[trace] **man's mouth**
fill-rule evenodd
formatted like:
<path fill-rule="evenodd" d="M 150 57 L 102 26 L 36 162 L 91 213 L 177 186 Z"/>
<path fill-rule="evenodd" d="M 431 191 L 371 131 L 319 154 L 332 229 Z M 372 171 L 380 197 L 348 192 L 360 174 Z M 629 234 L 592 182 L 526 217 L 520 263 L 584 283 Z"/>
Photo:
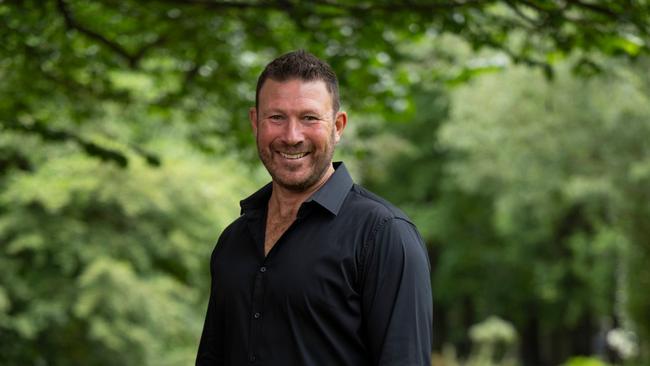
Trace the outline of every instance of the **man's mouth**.
<path fill-rule="evenodd" d="M 299 159 L 307 155 L 308 154 L 307 152 L 295 153 L 289 153 L 279 152 L 279 153 L 283 158 L 291 160 Z"/>

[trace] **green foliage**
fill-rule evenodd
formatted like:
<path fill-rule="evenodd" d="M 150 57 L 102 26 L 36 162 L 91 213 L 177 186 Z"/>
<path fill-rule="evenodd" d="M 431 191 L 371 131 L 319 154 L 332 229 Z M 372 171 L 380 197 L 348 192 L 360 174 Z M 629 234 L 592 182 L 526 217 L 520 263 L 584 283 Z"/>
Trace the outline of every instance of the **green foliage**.
<path fill-rule="evenodd" d="M 644 68 L 648 51 L 650 5 L 645 1 L 456 1 L 399 3 L 387 1 L 166 1 L 0 0 L 0 350 L 1 364 L 177 365 L 191 363 L 204 313 L 208 258 L 217 234 L 238 213 L 236 202 L 267 178 L 251 165 L 256 157 L 245 111 L 253 104 L 255 78 L 267 60 L 291 49 L 306 48 L 329 61 L 341 77 L 342 98 L 352 118 L 339 152 L 369 187 L 408 210 L 426 238 L 433 263 L 438 337 L 462 344 L 471 325 L 494 314 L 513 322 L 523 342 L 534 333 L 547 349 L 568 339 L 578 327 L 614 313 L 640 336 L 642 352 L 650 352 L 648 318 L 650 278 L 648 233 L 650 161 L 644 137 L 648 135 L 650 82 Z M 638 60 L 637 67 L 612 58 Z M 512 62 L 535 69 L 509 68 Z M 540 329 L 530 329 L 536 319 Z"/>
<path fill-rule="evenodd" d="M 0 240 L 3 244 L 0 254 L 0 361 L 4 364 L 178 365 L 192 363 L 201 330 L 208 288 L 208 259 L 219 231 L 238 213 L 237 200 L 253 190 L 260 181 L 233 158 L 224 157 L 216 162 L 173 148 L 168 149 L 167 163 L 158 168 L 152 168 L 132 155 L 129 170 L 105 165 L 69 148 L 40 148 L 45 160 L 36 172 L 16 172 L 2 182 L 4 188 L 0 196 Z M 4 146 L 19 143 L 33 148 L 35 142 L 14 136 L 4 136 Z"/>
<path fill-rule="evenodd" d="M 606 74 L 590 79 L 575 78 L 564 66 L 558 68 L 557 78 L 550 82 L 539 71 L 514 67 L 480 77 L 456 89 L 447 97 L 444 92 L 414 92 L 417 114 L 406 124 L 389 125 L 384 134 L 399 142 L 396 149 L 371 151 L 364 168 L 366 184 L 405 208 L 415 220 L 430 245 L 435 299 L 440 307 L 438 330 L 447 339 L 459 344 L 467 338 L 463 331 L 476 320 L 495 314 L 513 322 L 520 332 L 541 340 L 534 347 L 557 349 L 584 336 L 573 335 L 581 329 L 597 330 L 605 320 L 614 317 L 634 327 L 640 335 L 646 334 L 648 290 L 650 285 L 644 282 L 648 243 L 646 202 L 648 189 L 644 168 L 649 158 L 645 137 L 650 134 L 650 95 L 645 71 L 646 60 L 635 64 L 609 63 Z M 569 354 L 547 353 L 559 363 Z"/>
<path fill-rule="evenodd" d="M 535 259 L 520 276 L 528 279 L 529 299 L 538 298 L 537 308 L 545 316 L 544 327 L 577 324 L 582 317 L 611 314 L 615 268 L 628 268 L 626 290 L 629 298 L 617 298 L 626 305 L 639 333 L 645 340 L 648 335 L 646 313 L 648 302 L 646 276 L 639 264 L 639 258 L 646 263 L 648 248 L 645 223 L 650 219 L 645 204 L 649 186 L 644 173 L 637 174 L 650 158 L 646 145 L 646 137 L 650 132 L 650 102 L 644 71 L 645 62 L 630 69 L 614 63 L 610 75 L 583 81 L 565 77 L 549 83 L 525 70 L 515 70 L 495 76 L 488 76 L 458 91 L 453 117 L 441 133 L 446 145 L 463 153 L 463 158 L 449 166 L 450 172 L 465 191 L 488 193 L 494 197 L 494 226 L 504 240 L 503 259 L 520 257 L 517 263 L 524 263 L 527 256 Z"/>
<path fill-rule="evenodd" d="M 513 326 L 509 323 L 495 316 L 491 316 L 482 322 L 472 326 L 469 331 L 469 335 L 474 345 L 473 354 L 468 362 L 468 365 L 512 365 L 516 363 L 515 361 L 517 334 Z"/>
<path fill-rule="evenodd" d="M 607 364 L 596 358 L 586 357 L 574 357 L 570 359 L 562 366 L 607 366 Z"/>
<path fill-rule="evenodd" d="M 145 99 L 149 117 L 164 121 L 177 114 L 194 127 L 190 142 L 209 150 L 215 137 L 229 140 L 236 147 L 247 149 L 251 142 L 243 111 L 252 104 L 255 77 L 267 59 L 292 49 L 307 48 L 330 61 L 341 77 L 344 99 L 354 103 L 355 109 L 380 113 L 400 112 L 406 100 L 403 91 L 414 82 L 399 67 L 404 62 L 429 63 L 433 60 L 450 56 L 446 51 L 432 49 L 417 55 L 404 51 L 404 45 L 436 35 L 455 34 L 474 50 L 496 49 L 515 62 L 542 67 L 550 77 L 556 60 L 574 53 L 581 55 L 575 64 L 577 72 L 590 73 L 600 70 L 599 54 L 636 57 L 647 53 L 649 3 L 611 1 L 558 3 L 554 1 L 411 2 L 407 3 L 378 1 L 306 2 L 294 1 L 234 2 L 185 0 L 142 2 L 138 1 L 32 0 L 7 0 L 0 3 L 0 78 L 0 127 L 38 136 L 51 141 L 69 141 L 79 144 L 88 154 L 123 165 L 127 164 L 123 153 L 92 141 L 75 127 L 92 124 L 106 114 L 105 102 L 128 106 L 135 100 Z M 467 65 L 452 76 L 439 68 L 426 71 L 453 82 L 463 82 L 498 65 Z M 137 141 L 126 139 L 123 144 L 138 146 Z"/>
<path fill-rule="evenodd" d="M 455 350 L 451 344 L 444 345 L 442 354 L 434 353 L 432 364 L 437 365 L 464 366 L 514 366 L 519 364 L 514 356 L 516 352 L 517 335 L 513 325 L 495 316 L 491 316 L 483 321 L 472 326 L 469 331 L 469 335 L 472 340 L 472 348 L 469 356 L 465 359 L 459 358 Z"/>

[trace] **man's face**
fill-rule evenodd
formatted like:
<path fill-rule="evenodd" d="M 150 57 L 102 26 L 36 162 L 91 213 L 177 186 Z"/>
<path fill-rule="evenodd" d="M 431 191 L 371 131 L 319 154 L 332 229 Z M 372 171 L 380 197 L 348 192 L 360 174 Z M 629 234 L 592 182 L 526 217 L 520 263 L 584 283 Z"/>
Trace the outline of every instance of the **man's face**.
<path fill-rule="evenodd" d="M 339 140 L 347 121 L 345 112 L 334 113 L 332 106 L 332 99 L 324 82 L 320 80 L 308 81 L 293 79 L 283 82 L 267 79 L 260 90 L 257 108 L 251 108 L 249 115 L 256 138 L 259 156 L 275 183 L 291 191 L 304 191 L 321 182 L 330 167 L 335 145 Z"/>

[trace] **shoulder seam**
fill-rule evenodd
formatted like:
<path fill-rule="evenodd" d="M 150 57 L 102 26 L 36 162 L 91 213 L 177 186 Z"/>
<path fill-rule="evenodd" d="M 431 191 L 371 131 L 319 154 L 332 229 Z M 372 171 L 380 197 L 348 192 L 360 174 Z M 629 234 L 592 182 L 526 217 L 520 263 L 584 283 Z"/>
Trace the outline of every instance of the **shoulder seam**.
<path fill-rule="evenodd" d="M 404 220 L 410 222 L 410 219 L 398 208 L 391 203 L 369 191 L 361 186 L 354 184 L 357 188 L 356 192 L 350 191 L 356 193 L 360 197 L 368 200 L 376 204 L 381 208 L 385 210 L 386 218 L 399 218 Z"/>
<path fill-rule="evenodd" d="M 366 189 L 356 184 L 355 185 L 358 189 L 358 194 L 363 197 L 372 201 L 380 205 L 389 211 L 392 215 L 392 216 L 396 217 L 396 215 L 391 211 L 393 211 L 391 207 L 381 200 L 380 200 L 375 197 L 373 197 L 373 194 L 367 194 L 370 193 Z"/>

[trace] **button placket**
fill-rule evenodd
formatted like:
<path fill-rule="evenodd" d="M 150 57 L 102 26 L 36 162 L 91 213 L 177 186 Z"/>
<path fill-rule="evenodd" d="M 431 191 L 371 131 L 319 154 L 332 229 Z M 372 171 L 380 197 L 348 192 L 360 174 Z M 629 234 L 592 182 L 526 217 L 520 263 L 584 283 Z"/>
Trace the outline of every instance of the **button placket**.
<path fill-rule="evenodd" d="M 258 358 L 259 351 L 257 348 L 259 339 L 261 336 L 261 327 L 262 309 L 264 293 L 264 281 L 267 271 L 267 267 L 263 265 L 258 268 L 258 271 L 255 275 L 252 298 L 252 303 L 250 325 L 251 333 L 249 355 L 249 362 L 254 363 L 258 361 L 259 357 Z"/>

